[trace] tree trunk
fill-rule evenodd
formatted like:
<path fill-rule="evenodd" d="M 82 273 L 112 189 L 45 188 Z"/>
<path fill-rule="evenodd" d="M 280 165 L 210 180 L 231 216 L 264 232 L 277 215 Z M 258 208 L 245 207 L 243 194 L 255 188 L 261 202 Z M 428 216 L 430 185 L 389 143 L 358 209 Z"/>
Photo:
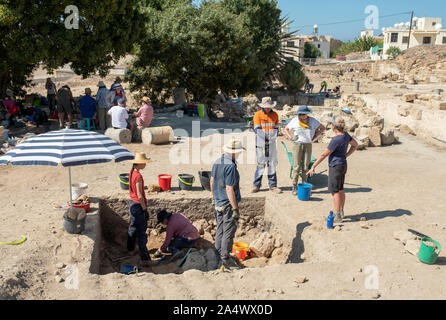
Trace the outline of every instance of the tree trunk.
<path fill-rule="evenodd" d="M 1 74 L 0 75 L 0 98 L 3 99 L 6 97 L 6 92 L 10 79 L 10 75 L 8 71 L 6 71 Z"/>

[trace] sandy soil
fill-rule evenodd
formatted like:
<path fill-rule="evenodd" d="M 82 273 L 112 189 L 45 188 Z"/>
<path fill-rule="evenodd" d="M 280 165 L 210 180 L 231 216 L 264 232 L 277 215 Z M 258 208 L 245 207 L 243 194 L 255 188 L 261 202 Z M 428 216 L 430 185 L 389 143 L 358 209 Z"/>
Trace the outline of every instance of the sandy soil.
<path fill-rule="evenodd" d="M 285 192 L 278 196 L 265 189 L 254 197 L 266 197 L 265 219 L 272 223 L 272 232 L 280 235 L 285 244 L 283 249 L 289 263 L 273 265 L 259 269 L 246 269 L 224 273 L 189 271 L 180 275 L 144 273 L 127 276 L 116 273 L 100 275 L 90 273 L 95 241 L 99 199 L 105 197 L 125 198 L 127 194 L 120 187 L 116 177 L 130 168 L 127 163 L 96 165 L 72 168 L 73 182 L 87 182 L 93 210 L 88 214 L 86 232 L 81 235 L 70 235 L 63 230 L 63 211 L 53 208 L 68 202 L 68 172 L 66 168 L 32 167 L 0 167 L 0 241 L 18 240 L 22 234 L 29 239 L 19 246 L 0 245 L 0 299 L 377 299 L 446 299 L 446 289 L 442 280 L 446 277 L 446 259 L 443 252 L 435 265 L 424 265 L 414 256 L 405 252 L 403 244 L 392 237 L 395 231 L 410 229 L 429 236 L 446 245 L 446 218 L 443 214 L 446 203 L 444 192 L 446 177 L 446 149 L 441 145 L 429 145 L 418 138 L 399 134 L 401 143 L 383 148 L 373 148 L 355 153 L 350 159 L 346 185 L 347 196 L 346 213 L 347 218 L 339 231 L 325 229 L 323 218 L 332 209 L 332 201 L 326 186 L 326 171 L 316 178 L 311 202 L 302 202 L 292 196 L 288 162 L 283 149 L 279 144 L 278 182 Z M 125 146 L 132 152 L 144 151 L 154 160 L 143 172 L 147 184 L 157 183 L 157 175 L 161 173 L 177 174 L 187 172 L 197 175 L 198 170 L 210 170 L 210 164 L 175 165 L 166 160 L 173 145 L 151 146 L 133 144 Z M 250 190 L 256 165 L 240 164 L 242 197 L 251 197 Z M 197 189 L 191 192 L 177 191 L 173 194 L 148 195 L 152 197 L 177 201 L 183 198 L 210 198 L 210 193 Z M 156 119 L 155 124 L 171 123 L 177 129 L 182 128 L 190 131 L 191 118 L 177 119 L 171 116 Z M 77 266 L 79 283 L 77 289 L 70 288 L 70 276 L 58 269 L 58 263 Z M 222 136 L 224 129 L 236 129 L 238 124 L 214 124 L 203 120 L 202 129 L 214 127 L 219 130 L 212 137 Z M 370 266 L 375 266 L 379 274 L 378 289 L 366 289 L 370 279 Z M 383 84 L 374 84 L 367 91 L 384 92 L 389 89 Z M 326 146 L 322 144 L 315 144 L 313 154 L 318 155 Z M 67 278 L 65 282 L 54 281 L 57 271 Z M 295 284 L 297 277 L 305 277 L 309 280 L 302 284 Z M 366 217 L 368 229 L 364 229 L 359 219 Z M 328 166 L 326 161 L 317 171 L 324 172 Z M 344 91 L 353 90 L 353 85 L 343 85 Z M 242 136 L 253 136 L 245 131 Z"/>

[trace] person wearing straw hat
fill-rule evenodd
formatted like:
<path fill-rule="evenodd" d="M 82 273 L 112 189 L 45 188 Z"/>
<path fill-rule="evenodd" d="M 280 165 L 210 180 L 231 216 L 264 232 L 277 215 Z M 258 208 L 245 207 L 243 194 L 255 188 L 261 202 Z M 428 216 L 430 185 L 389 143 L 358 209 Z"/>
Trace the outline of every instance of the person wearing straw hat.
<path fill-rule="evenodd" d="M 107 89 L 103 81 L 99 81 L 97 85 L 98 86 L 98 90 L 96 95 L 97 113 L 97 117 L 99 121 L 99 129 L 103 131 L 104 131 L 109 127 L 111 126 L 111 118 L 108 114 L 109 108 L 111 107 L 107 102 L 107 96 L 109 91 Z"/>
<path fill-rule="evenodd" d="M 285 128 L 285 133 L 288 139 L 292 140 L 294 142 L 293 149 L 293 167 L 292 178 L 293 186 L 292 191 L 293 195 L 297 195 L 297 186 L 299 177 L 299 173 L 301 173 L 302 182 L 307 182 L 307 171 L 311 160 L 312 150 L 312 142 L 316 140 L 325 130 L 325 127 L 318 122 L 315 118 L 308 116 L 312 113 L 312 109 L 305 105 L 301 105 L 296 113 L 297 117 L 293 118 Z"/>
<path fill-rule="evenodd" d="M 141 261 L 143 266 L 151 266 L 151 259 L 147 247 L 147 225 L 149 217 L 147 210 L 147 201 L 144 190 L 144 181 L 140 171 L 144 169 L 147 163 L 152 162 L 149 158 L 146 157 L 145 153 L 136 153 L 134 160 L 128 161 L 133 164 L 129 176 L 129 186 L 130 202 L 129 200 L 130 222 L 128 232 L 127 249 L 132 252 L 135 248 L 136 240 L 138 244 Z"/>
<path fill-rule="evenodd" d="M 336 135 L 331 141 L 327 148 L 318 158 L 308 173 L 310 176 L 314 175 L 316 167 L 327 157 L 329 157 L 329 167 L 328 190 L 333 196 L 334 206 L 334 222 L 338 223 L 342 222 L 344 215 L 345 196 L 344 187 L 345 176 L 347 171 L 347 158 L 354 153 L 358 146 L 358 144 L 345 130 L 345 122 L 342 117 L 338 116 L 330 119 L 331 128 Z M 347 149 L 350 144 L 350 150 Z"/>
<path fill-rule="evenodd" d="M 210 180 L 211 192 L 213 196 L 213 203 L 215 207 L 214 216 L 216 220 L 217 228 L 215 239 L 215 247 L 219 253 L 223 265 L 227 268 L 237 268 L 236 264 L 231 258 L 230 254 L 232 251 L 233 241 L 237 228 L 237 224 L 239 217 L 239 203 L 241 200 L 240 187 L 239 189 L 240 176 L 237 167 L 236 159 L 245 149 L 242 145 L 241 141 L 237 139 L 233 139 L 224 146 L 224 154 L 214 163 Z"/>
<path fill-rule="evenodd" d="M 150 104 L 150 99 L 146 96 L 142 98 L 142 107 L 134 114 L 133 114 L 129 123 L 130 125 L 130 129 L 133 137 L 136 128 L 138 127 L 145 128 L 149 127 L 149 126 L 153 119 L 153 115 L 154 111 L 152 106 Z"/>
<path fill-rule="evenodd" d="M 276 102 L 273 103 L 271 97 L 264 97 L 261 104 L 258 105 L 263 109 L 257 112 L 256 113 L 253 120 L 254 124 L 254 129 L 256 133 L 256 149 L 257 167 L 255 173 L 252 193 L 256 193 L 260 191 L 261 183 L 265 169 L 268 165 L 268 178 L 270 190 L 276 193 L 281 193 L 281 190 L 277 186 L 277 179 L 276 170 L 278 162 L 277 155 L 276 139 L 277 139 L 279 127 L 279 118 L 276 112 L 271 109 L 276 106 Z"/>

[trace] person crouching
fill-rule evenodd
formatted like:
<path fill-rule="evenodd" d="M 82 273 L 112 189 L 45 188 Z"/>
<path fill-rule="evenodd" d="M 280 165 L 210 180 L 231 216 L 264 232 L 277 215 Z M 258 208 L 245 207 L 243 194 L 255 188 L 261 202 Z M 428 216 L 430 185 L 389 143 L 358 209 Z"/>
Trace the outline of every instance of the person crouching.
<path fill-rule="evenodd" d="M 160 210 L 157 215 L 157 224 L 161 223 L 166 226 L 166 236 L 163 245 L 159 248 L 155 254 L 155 257 L 160 257 L 165 254 L 170 253 L 174 255 L 184 248 L 190 248 L 194 247 L 195 243 L 200 237 L 199 231 L 193 225 L 185 216 L 180 213 L 171 213 L 164 210 Z"/>

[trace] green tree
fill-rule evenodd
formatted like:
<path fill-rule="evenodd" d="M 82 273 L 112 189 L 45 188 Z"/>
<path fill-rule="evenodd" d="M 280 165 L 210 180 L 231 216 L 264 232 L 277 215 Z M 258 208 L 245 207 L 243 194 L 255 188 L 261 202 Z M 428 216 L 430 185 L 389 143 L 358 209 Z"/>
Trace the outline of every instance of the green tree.
<path fill-rule="evenodd" d="M 306 42 L 304 46 L 304 58 L 317 58 L 321 56 L 321 52 L 320 51 L 316 46 L 309 42 Z"/>
<path fill-rule="evenodd" d="M 341 45 L 335 52 L 335 55 L 342 54 L 342 55 L 346 55 L 353 52 L 361 52 L 368 51 L 373 47 L 374 47 L 379 44 L 379 42 L 376 38 L 368 36 L 356 38 L 354 42 L 346 42 Z"/>
<path fill-rule="evenodd" d="M 390 47 L 389 48 L 386 52 L 386 53 L 389 57 L 389 59 L 394 59 L 399 56 L 402 52 L 403 51 L 399 48 L 394 46 Z"/>
<path fill-rule="evenodd" d="M 134 43 L 139 38 L 143 23 L 143 19 L 137 8 L 137 0 L 122 1 L 116 0 L 91 1 L 87 0 L 46 0 L 34 2 L 26 0 L 0 1 L 0 96 L 4 97 L 7 87 L 13 88 L 17 93 L 20 88 L 29 83 L 29 77 L 36 68 L 41 65 L 51 72 L 55 69 L 68 63 L 76 73 L 86 77 L 98 71 L 101 75 L 105 75 L 110 68 L 111 63 L 116 61 L 132 50 Z M 65 7 L 75 5 L 79 11 L 79 29 L 67 29 L 65 25 L 65 19 L 70 15 L 65 13 Z"/>
<path fill-rule="evenodd" d="M 206 101 L 213 100 L 219 89 L 232 95 L 237 93 L 246 85 L 242 82 L 249 75 L 258 76 L 257 65 L 258 61 L 253 46 L 252 37 L 248 29 L 244 27 L 244 19 L 226 10 L 221 2 L 210 1 L 204 3 L 199 7 L 189 4 L 184 4 L 175 5 L 162 11 L 147 7 L 144 11 L 148 18 L 145 29 L 145 35 L 136 53 L 136 58 L 129 72 L 127 77 L 131 84 L 131 91 L 139 90 L 148 95 L 155 101 L 162 101 L 170 95 L 173 88 L 178 87 L 186 88 L 194 96 L 195 101 Z"/>
<path fill-rule="evenodd" d="M 281 82 L 284 84 L 288 91 L 293 92 L 299 91 L 305 83 L 305 75 L 301 64 L 293 60 L 288 60 L 285 64 L 281 70 L 280 75 Z"/>
<path fill-rule="evenodd" d="M 334 57 L 335 54 L 338 49 L 342 46 L 343 42 L 341 40 L 333 39 L 330 42 L 330 57 Z"/>

